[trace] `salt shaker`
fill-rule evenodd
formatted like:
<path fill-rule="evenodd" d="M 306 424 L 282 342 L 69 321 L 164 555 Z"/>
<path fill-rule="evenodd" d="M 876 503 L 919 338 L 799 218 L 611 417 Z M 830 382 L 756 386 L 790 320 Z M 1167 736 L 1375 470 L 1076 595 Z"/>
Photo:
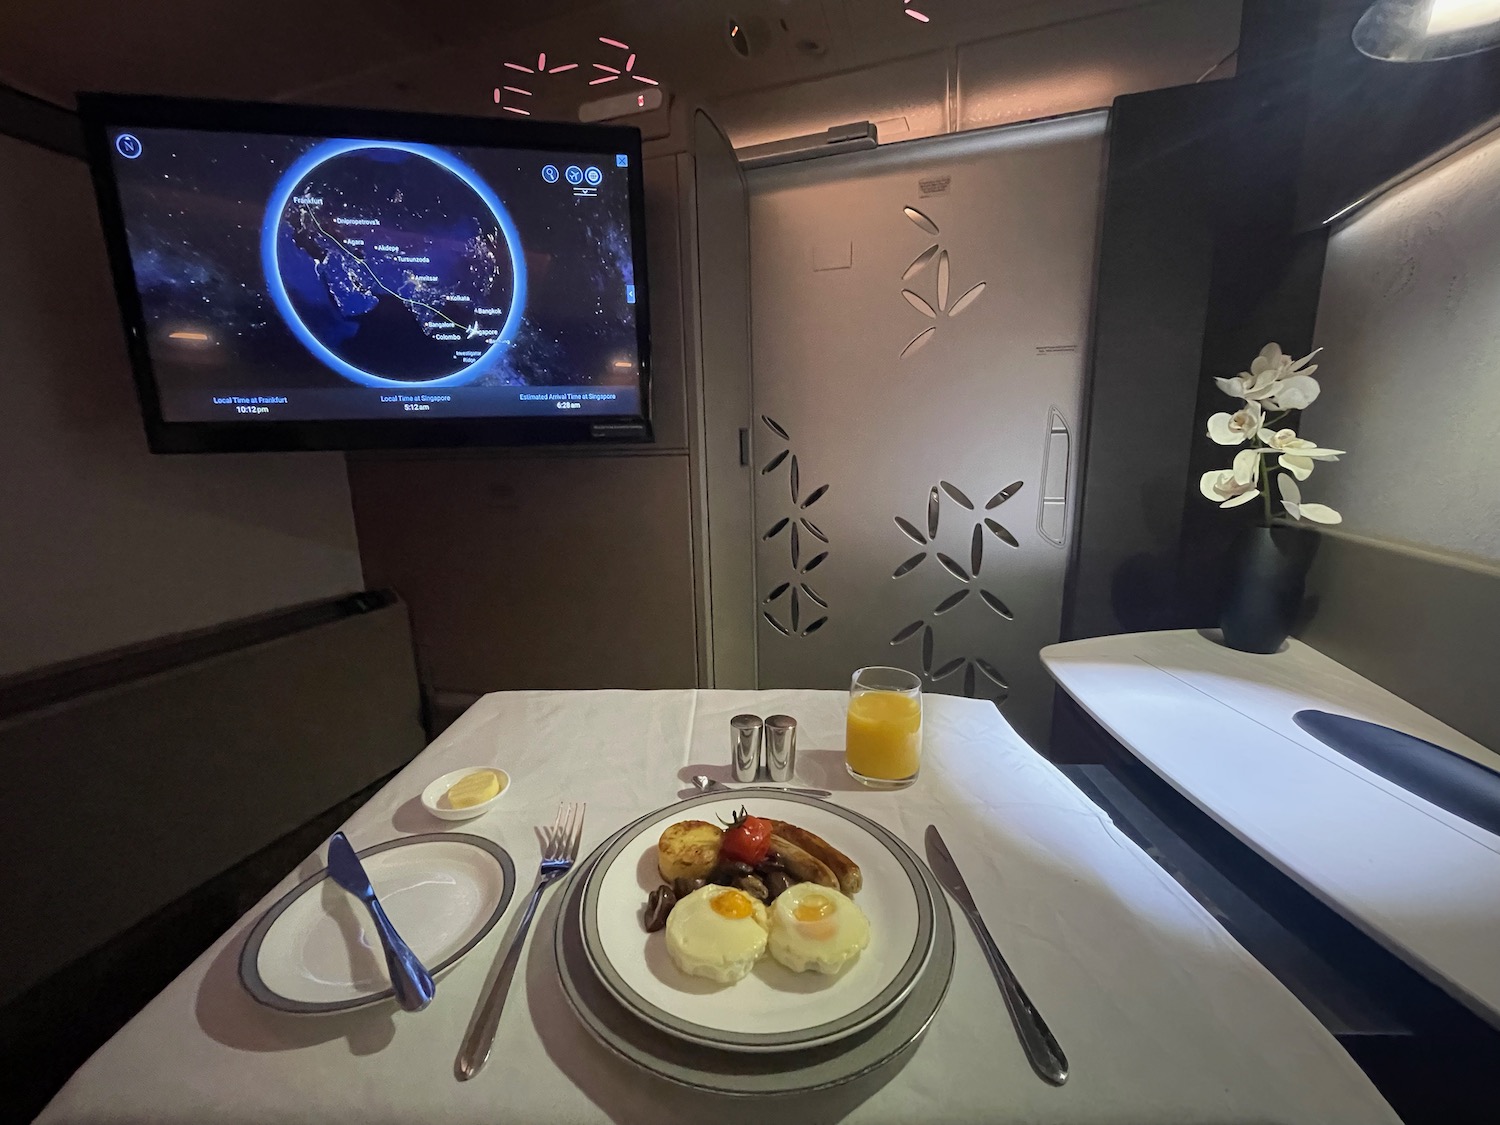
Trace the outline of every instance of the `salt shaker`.
<path fill-rule="evenodd" d="M 752 782 L 756 779 L 760 765 L 763 722 L 759 716 L 751 714 L 739 714 L 730 719 L 731 733 L 731 762 L 733 779 L 738 782 Z"/>
<path fill-rule="evenodd" d="M 789 715 L 778 714 L 768 717 L 764 723 L 765 758 L 770 780 L 777 782 L 788 782 L 794 779 L 796 760 L 797 721 Z"/>

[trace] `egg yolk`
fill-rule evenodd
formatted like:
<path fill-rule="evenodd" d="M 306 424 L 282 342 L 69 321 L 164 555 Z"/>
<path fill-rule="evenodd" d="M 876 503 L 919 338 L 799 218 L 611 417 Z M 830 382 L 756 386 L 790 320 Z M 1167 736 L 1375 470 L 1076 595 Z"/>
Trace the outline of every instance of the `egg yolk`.
<path fill-rule="evenodd" d="M 816 894 L 810 894 L 800 900 L 793 910 L 793 914 L 798 922 L 815 922 L 828 917 L 836 911 L 836 905 L 833 900 L 824 895 Z"/>
<path fill-rule="evenodd" d="M 728 890 L 714 897 L 710 905 L 714 912 L 727 919 L 741 919 L 749 917 L 753 911 L 752 902 L 746 894 L 737 890 Z"/>

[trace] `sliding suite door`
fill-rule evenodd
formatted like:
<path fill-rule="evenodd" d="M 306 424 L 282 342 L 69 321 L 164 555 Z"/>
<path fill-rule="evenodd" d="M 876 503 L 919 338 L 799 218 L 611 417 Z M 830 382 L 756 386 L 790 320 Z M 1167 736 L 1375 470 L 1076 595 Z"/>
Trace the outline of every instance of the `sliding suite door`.
<path fill-rule="evenodd" d="M 1052 689 L 1036 653 L 1058 638 L 1063 584 L 1076 492 L 1076 455 L 1104 154 L 1104 114 L 956 135 L 751 172 L 753 372 L 758 679 L 761 686 L 846 687 L 853 669 L 870 664 L 899 665 L 921 674 L 930 691 L 993 699 L 1022 733 L 1040 746 L 1048 729 Z"/>

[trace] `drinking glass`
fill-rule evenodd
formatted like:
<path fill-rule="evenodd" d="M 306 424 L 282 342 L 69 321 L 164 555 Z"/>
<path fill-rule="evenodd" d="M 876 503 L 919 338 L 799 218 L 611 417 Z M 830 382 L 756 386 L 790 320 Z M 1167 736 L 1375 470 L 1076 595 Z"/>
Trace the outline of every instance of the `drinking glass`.
<path fill-rule="evenodd" d="M 846 728 L 846 767 L 851 776 L 866 786 L 879 789 L 901 789 L 913 783 L 919 773 L 922 741 L 922 702 L 920 677 L 903 669 L 886 667 L 867 667 L 854 672 L 851 685 Z"/>

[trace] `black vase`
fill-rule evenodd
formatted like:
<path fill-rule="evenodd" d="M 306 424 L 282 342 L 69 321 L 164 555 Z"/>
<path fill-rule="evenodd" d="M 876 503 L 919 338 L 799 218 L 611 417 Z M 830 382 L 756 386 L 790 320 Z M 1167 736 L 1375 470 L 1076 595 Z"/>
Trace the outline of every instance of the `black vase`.
<path fill-rule="evenodd" d="M 1245 528 L 1236 541 L 1231 560 L 1230 585 L 1220 621 L 1224 644 L 1251 653 L 1273 653 L 1279 650 L 1294 627 L 1303 602 L 1306 576 L 1318 544 L 1318 535 L 1287 526 L 1254 526 Z"/>

